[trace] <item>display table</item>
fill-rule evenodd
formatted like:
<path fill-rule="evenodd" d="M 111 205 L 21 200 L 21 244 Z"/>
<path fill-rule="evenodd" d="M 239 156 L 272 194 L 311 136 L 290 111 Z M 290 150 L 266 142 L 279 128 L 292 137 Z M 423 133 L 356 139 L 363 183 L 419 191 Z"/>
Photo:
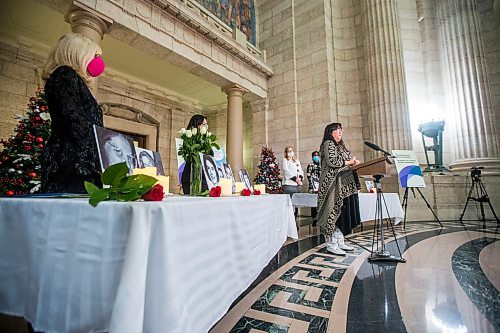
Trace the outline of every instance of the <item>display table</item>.
<path fill-rule="evenodd" d="M 268 195 L 264 196 L 217 198 L 170 197 L 161 202 L 102 202 L 95 209 L 84 199 L 54 199 L 0 198 L 0 313 L 24 316 L 31 322 L 36 331 L 55 332 L 154 332 L 205 333 L 225 314 L 232 303 L 255 279 L 281 247 L 287 237 L 297 238 L 292 206 L 288 195 Z"/>
<path fill-rule="evenodd" d="M 387 211 L 388 210 L 390 217 L 394 219 L 394 223 L 397 224 L 404 219 L 404 212 L 401 205 L 398 193 L 384 193 L 385 201 L 387 205 L 387 209 L 383 208 L 383 218 L 388 218 Z M 359 202 L 361 222 L 374 220 L 377 195 L 373 193 L 359 193 Z M 292 197 L 292 203 L 294 207 L 317 207 L 317 194 L 303 193 L 295 193 Z"/>

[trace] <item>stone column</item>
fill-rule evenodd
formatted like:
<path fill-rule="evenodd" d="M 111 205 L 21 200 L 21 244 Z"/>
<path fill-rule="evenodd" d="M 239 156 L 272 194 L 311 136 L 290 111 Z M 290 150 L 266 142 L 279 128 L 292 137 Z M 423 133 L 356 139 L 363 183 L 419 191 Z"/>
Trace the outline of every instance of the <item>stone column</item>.
<path fill-rule="evenodd" d="M 411 149 L 411 141 L 409 117 L 403 61 L 402 46 L 399 21 L 396 0 L 371 0 L 362 2 L 364 18 L 364 28 L 365 34 L 364 45 L 368 105 L 368 109 L 363 111 L 367 113 L 369 130 L 367 140 L 377 144 L 385 150 L 400 149 Z M 373 153 L 367 155 L 374 157 Z"/>
<path fill-rule="evenodd" d="M 232 171 L 236 173 L 243 168 L 243 94 L 247 92 L 245 89 L 237 85 L 233 85 L 222 90 L 228 95 L 227 122 L 227 130 L 226 147 L 227 161 L 231 165 Z"/>
<path fill-rule="evenodd" d="M 101 15 L 88 9 L 84 9 L 74 6 L 66 13 L 65 17 L 66 21 L 70 23 L 72 32 L 79 33 L 93 40 L 99 45 L 105 33 L 106 33 L 113 22 L 112 20 Z"/>
<path fill-rule="evenodd" d="M 452 115 L 454 124 L 449 128 L 454 132 L 454 160 L 449 167 L 455 171 L 469 169 L 472 165 L 477 165 L 490 167 L 498 171 L 500 167 L 498 140 L 495 129 L 490 87 L 477 9 L 475 0 L 468 1 L 450 0 L 435 1 L 438 20 L 438 29 L 442 56 L 443 74 L 446 90 L 447 107 Z"/>

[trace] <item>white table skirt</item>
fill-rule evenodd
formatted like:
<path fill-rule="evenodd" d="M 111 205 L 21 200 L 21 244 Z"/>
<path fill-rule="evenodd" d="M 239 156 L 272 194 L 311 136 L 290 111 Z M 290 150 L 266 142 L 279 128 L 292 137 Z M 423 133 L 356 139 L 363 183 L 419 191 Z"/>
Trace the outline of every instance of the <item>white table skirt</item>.
<path fill-rule="evenodd" d="M 100 331 L 121 332 L 207 332 L 225 313 L 234 300 L 250 285 L 281 247 L 287 237 L 297 238 L 292 206 L 288 195 L 268 195 L 262 196 L 218 198 L 169 197 L 162 202 L 138 202 L 134 203 L 104 202 L 93 209 L 85 199 L 0 199 L 0 312 L 27 317 L 36 330 L 48 332 L 96 332 Z"/>
<path fill-rule="evenodd" d="M 390 218 L 394 218 L 395 225 L 404 219 L 404 212 L 401 205 L 398 193 L 384 193 L 385 201 L 387 205 L 387 209 L 383 205 L 383 217 L 387 219 L 387 210 L 388 210 Z M 374 220 L 375 216 L 376 202 L 377 195 L 373 193 L 359 193 L 359 202 L 361 222 Z M 292 197 L 292 204 L 296 207 L 317 207 L 317 194 L 303 193 L 295 193 Z"/>

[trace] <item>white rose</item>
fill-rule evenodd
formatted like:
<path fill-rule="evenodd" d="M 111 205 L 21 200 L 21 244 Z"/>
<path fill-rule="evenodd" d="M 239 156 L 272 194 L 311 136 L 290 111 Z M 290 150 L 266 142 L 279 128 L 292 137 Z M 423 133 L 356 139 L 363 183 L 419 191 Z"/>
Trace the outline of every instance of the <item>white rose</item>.
<path fill-rule="evenodd" d="M 186 129 L 185 128 L 181 128 L 181 131 L 180 129 L 179 134 L 183 135 L 184 134 L 186 133 Z"/>
<path fill-rule="evenodd" d="M 207 137 L 209 137 L 213 134 L 211 132 L 207 132 Z"/>
<path fill-rule="evenodd" d="M 200 133 L 201 135 L 205 135 L 207 132 L 207 128 L 204 126 L 203 125 L 200 129 Z"/>
<path fill-rule="evenodd" d="M 44 113 L 40 113 L 40 115 L 41 119 L 47 121 L 47 120 L 51 120 L 50 114 L 46 112 L 42 112 Z"/>
<path fill-rule="evenodd" d="M 192 135 L 196 135 L 198 131 L 199 130 L 195 127 L 194 127 L 191 129 Z"/>
<path fill-rule="evenodd" d="M 191 130 L 186 130 L 185 134 L 187 138 L 193 137 L 192 136 L 193 134 Z"/>

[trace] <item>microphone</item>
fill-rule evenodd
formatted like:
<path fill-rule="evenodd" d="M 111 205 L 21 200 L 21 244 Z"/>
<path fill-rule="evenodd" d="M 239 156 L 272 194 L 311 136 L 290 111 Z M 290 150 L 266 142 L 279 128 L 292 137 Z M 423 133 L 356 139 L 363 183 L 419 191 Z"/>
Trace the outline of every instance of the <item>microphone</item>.
<path fill-rule="evenodd" d="M 364 144 L 369 147 L 375 150 L 375 151 L 379 151 L 382 149 L 379 146 L 373 143 L 366 141 L 364 141 Z"/>
<path fill-rule="evenodd" d="M 384 154 L 389 157 L 393 157 L 392 154 L 391 154 L 383 149 L 379 146 L 373 143 L 366 141 L 364 141 L 364 144 L 373 149 L 376 151 L 380 151 Z"/>

